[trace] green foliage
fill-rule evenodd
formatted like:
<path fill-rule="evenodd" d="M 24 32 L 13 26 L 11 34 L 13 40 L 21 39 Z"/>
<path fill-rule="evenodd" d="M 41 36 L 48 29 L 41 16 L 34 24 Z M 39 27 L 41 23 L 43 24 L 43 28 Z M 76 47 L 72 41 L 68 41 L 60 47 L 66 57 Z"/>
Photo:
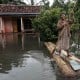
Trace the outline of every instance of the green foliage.
<path fill-rule="evenodd" d="M 79 31 L 80 29 L 80 0 L 76 0 L 75 5 L 73 11 L 74 9 L 74 14 L 75 22 L 72 27 L 71 29 L 74 31 L 75 29 L 75 31 Z"/>
<path fill-rule="evenodd" d="M 79 10 L 75 12 L 75 17 L 78 23 L 80 23 L 80 8 Z"/>
<path fill-rule="evenodd" d="M 41 0 L 40 2 L 44 3 L 43 4 L 43 10 L 48 10 L 50 8 L 49 5 L 49 1 L 47 0 Z"/>
<path fill-rule="evenodd" d="M 26 3 L 25 3 L 21 0 L 0 0 L 0 4 L 8 4 L 9 2 L 9 4 L 22 5 L 26 5 Z"/>
<path fill-rule="evenodd" d="M 40 16 L 34 19 L 33 22 L 34 27 L 36 31 L 40 32 L 41 36 L 42 39 L 45 40 L 53 40 L 57 38 L 57 31 L 56 26 L 60 13 L 62 9 L 60 8 L 53 8 L 53 9 L 42 11 L 44 12 L 41 12 Z"/>
<path fill-rule="evenodd" d="M 80 24 L 78 23 L 75 24 L 75 23 L 71 26 L 71 30 L 74 31 L 78 31 L 80 28 Z"/>
<path fill-rule="evenodd" d="M 34 0 L 31 0 L 31 5 L 34 5 Z"/>
<path fill-rule="evenodd" d="M 54 0 L 54 2 L 52 6 L 51 7 L 53 8 L 58 7 L 62 8 L 63 4 L 62 6 L 60 2 L 58 1 L 60 0 Z"/>
<path fill-rule="evenodd" d="M 48 10 L 46 10 L 42 9 L 45 11 L 41 12 L 41 13 L 39 17 L 38 17 L 33 21 L 34 27 L 37 31 L 41 33 L 41 35 L 42 39 L 46 40 L 49 39 L 47 40 L 52 40 L 57 37 L 56 33 L 57 34 L 56 26 L 59 16 L 61 12 L 65 12 L 66 13 L 68 18 L 71 19 L 75 20 L 74 21 L 73 26 L 72 24 L 71 30 L 73 31 L 77 30 L 76 31 L 80 29 L 80 1 L 78 0 L 77 0 L 73 2 L 73 0 L 71 1 L 72 0 L 68 0 L 68 2 L 67 3 L 63 2 L 66 0 L 54 0 L 54 2 L 52 6 L 51 5 L 51 10 L 49 7 Z"/>

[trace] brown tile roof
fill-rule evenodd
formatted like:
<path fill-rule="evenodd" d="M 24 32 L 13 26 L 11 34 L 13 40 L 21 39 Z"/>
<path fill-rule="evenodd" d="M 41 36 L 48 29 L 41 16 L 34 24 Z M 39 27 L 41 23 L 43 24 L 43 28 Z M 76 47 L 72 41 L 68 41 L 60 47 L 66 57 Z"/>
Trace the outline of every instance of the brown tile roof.
<path fill-rule="evenodd" d="M 0 4 L 0 14 L 1 14 L 5 13 L 4 14 L 8 13 L 6 14 L 10 13 L 8 14 L 13 13 L 18 13 L 21 14 L 19 13 L 24 14 L 31 14 L 40 13 L 40 11 L 41 7 L 39 6 L 27 6 L 17 5 L 5 4 Z"/>

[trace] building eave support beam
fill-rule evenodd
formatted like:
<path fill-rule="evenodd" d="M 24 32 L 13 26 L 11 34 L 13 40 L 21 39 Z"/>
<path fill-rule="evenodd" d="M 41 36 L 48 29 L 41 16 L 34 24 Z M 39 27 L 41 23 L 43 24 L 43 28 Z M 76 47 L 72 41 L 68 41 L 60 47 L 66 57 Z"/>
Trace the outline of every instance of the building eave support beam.
<path fill-rule="evenodd" d="M 21 32 L 24 32 L 24 27 L 23 18 L 21 16 Z"/>

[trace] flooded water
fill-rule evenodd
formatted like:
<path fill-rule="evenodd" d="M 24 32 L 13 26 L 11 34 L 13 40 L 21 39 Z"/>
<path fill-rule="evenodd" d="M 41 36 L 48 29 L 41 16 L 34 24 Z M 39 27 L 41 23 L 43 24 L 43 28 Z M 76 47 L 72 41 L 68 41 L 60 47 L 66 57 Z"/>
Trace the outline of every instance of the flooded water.
<path fill-rule="evenodd" d="M 40 40 L 39 36 L 32 35 L 22 34 L 10 34 L 2 35 L 1 33 L 0 38 L 0 80 L 77 80 L 73 78 L 72 79 L 70 78 L 64 78 L 60 76 L 56 75 L 56 72 L 54 66 L 54 62 L 50 60 L 50 55 L 49 57 L 48 53 L 43 46 L 42 42 L 40 42 Z"/>
<path fill-rule="evenodd" d="M 50 58 L 49 58 L 47 54 L 46 56 L 46 52 L 43 48 L 41 43 L 40 45 L 40 42 L 39 37 L 38 37 L 34 35 L 18 34 L 8 34 L 6 35 L 0 35 L 0 80 L 56 80 L 56 76 L 55 75 L 54 70 L 51 65 Z"/>

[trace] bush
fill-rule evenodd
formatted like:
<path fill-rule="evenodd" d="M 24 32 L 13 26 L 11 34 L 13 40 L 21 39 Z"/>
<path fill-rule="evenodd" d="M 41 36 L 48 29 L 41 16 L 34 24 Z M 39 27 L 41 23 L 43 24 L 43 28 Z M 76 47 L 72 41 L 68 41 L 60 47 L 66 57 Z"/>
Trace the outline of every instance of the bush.
<path fill-rule="evenodd" d="M 36 18 L 33 20 L 33 25 L 35 26 L 33 26 L 37 32 L 40 32 L 41 38 L 43 40 L 55 40 L 57 37 L 57 32 L 56 25 L 59 17 L 62 9 L 60 8 L 54 8 L 52 9 L 46 10 L 42 12 L 41 12 L 40 16 Z"/>
<path fill-rule="evenodd" d="M 78 23 L 74 24 L 71 26 L 71 31 L 76 31 L 80 30 L 80 24 Z"/>

